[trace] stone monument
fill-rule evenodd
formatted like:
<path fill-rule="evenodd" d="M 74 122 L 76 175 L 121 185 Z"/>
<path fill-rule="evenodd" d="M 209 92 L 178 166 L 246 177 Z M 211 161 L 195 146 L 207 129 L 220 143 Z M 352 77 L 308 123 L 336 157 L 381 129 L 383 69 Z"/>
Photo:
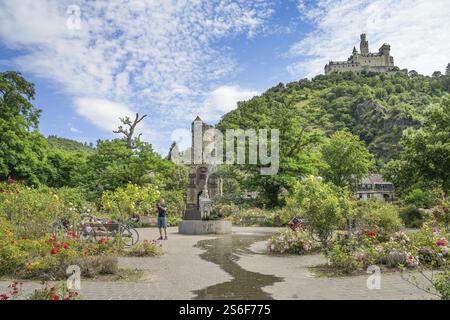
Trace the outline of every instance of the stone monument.
<path fill-rule="evenodd" d="M 182 220 L 179 225 L 179 232 L 185 234 L 214 234 L 231 233 L 231 222 L 222 220 L 209 220 L 213 206 L 213 197 L 222 195 L 222 180 L 214 175 L 217 165 L 213 163 L 205 163 L 203 156 L 200 160 L 194 151 L 194 143 L 199 143 L 198 138 L 198 132 L 201 132 L 201 149 L 203 154 L 205 146 L 214 142 L 215 136 L 205 134 L 205 132 L 214 127 L 204 123 L 198 116 L 193 122 L 191 127 L 192 133 L 192 145 L 190 149 L 190 153 L 191 161 L 189 165 L 189 180 L 186 195 L 186 202 L 184 215 Z"/>

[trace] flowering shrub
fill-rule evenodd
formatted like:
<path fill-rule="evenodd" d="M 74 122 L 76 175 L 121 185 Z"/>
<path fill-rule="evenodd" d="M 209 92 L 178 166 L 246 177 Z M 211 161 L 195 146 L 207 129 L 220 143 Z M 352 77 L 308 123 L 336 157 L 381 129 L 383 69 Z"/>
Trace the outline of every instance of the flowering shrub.
<path fill-rule="evenodd" d="M 444 201 L 442 204 L 437 206 L 432 209 L 432 215 L 436 223 L 439 224 L 443 225 L 444 227 L 448 229 L 450 224 L 450 211 L 449 209 L 450 205 L 449 201 Z"/>
<path fill-rule="evenodd" d="M 442 228 L 433 228 L 425 224 L 420 231 L 407 234 L 399 231 L 392 234 L 386 242 L 383 237 L 378 238 L 379 233 L 375 227 L 362 229 L 359 235 L 353 241 L 347 240 L 341 243 L 335 243 L 324 253 L 328 259 L 328 266 L 339 270 L 345 273 L 350 273 L 358 270 L 362 270 L 372 264 L 377 264 L 392 268 L 445 268 L 448 264 L 450 257 L 449 250 L 449 234 L 445 232 Z"/>
<path fill-rule="evenodd" d="M 48 283 L 44 283 L 43 288 L 35 290 L 33 294 L 29 298 L 29 300 L 50 300 L 54 301 L 65 300 L 76 300 L 80 298 L 79 293 L 75 291 L 68 289 L 66 283 L 62 282 L 54 286 L 49 287 Z"/>
<path fill-rule="evenodd" d="M 128 221 L 128 218 L 134 214 L 143 215 L 155 212 L 155 205 L 160 196 L 160 192 L 156 189 L 152 187 L 140 187 L 130 183 L 125 187 L 119 188 L 114 191 L 108 191 L 104 193 L 101 198 L 101 202 L 103 207 L 110 215 L 114 219 L 124 222 Z"/>
<path fill-rule="evenodd" d="M 48 274 L 57 279 L 66 278 L 66 270 L 69 265 L 79 265 L 83 276 L 92 277 L 98 274 L 114 274 L 118 271 L 116 255 L 130 255 L 128 251 L 124 250 L 116 239 L 102 238 L 96 242 L 84 241 L 74 232 L 69 232 L 61 236 L 47 235 L 37 239 L 29 239 L 25 237 L 18 238 L 11 223 L 4 218 L 0 218 L 0 276 L 6 275 L 21 278 L 37 278 L 44 274 Z M 135 248 L 132 254 L 146 256 L 159 255 L 162 251 L 161 247 L 151 242 L 145 242 Z"/>
<path fill-rule="evenodd" d="M 10 178 L 7 183 L 0 183 L 0 217 L 6 218 L 14 224 L 17 233 L 19 237 L 23 236 L 36 239 L 51 231 L 51 227 L 57 220 L 64 219 L 72 221 L 77 219 L 78 213 L 72 207 L 70 202 L 65 199 L 58 196 L 57 191 L 47 187 L 35 188 L 26 187 Z"/>
<path fill-rule="evenodd" d="M 376 226 L 379 240 L 389 240 L 389 235 L 400 230 L 403 226 L 401 219 L 400 220 L 398 209 L 393 205 L 389 203 L 375 199 L 371 199 L 366 201 L 362 201 L 358 203 L 358 210 L 357 216 L 362 228 L 372 228 Z"/>
<path fill-rule="evenodd" d="M 156 241 L 152 241 L 144 240 L 143 242 L 136 245 L 131 248 L 127 253 L 128 256 L 144 257 L 145 256 L 159 256 L 163 254 L 162 249 L 162 245 L 160 242 Z"/>
<path fill-rule="evenodd" d="M 337 271 L 348 274 L 356 270 L 362 269 L 363 265 L 364 255 L 362 252 L 356 253 L 353 246 L 350 244 L 334 244 L 325 250 L 325 255 L 328 260 L 328 265 Z"/>
<path fill-rule="evenodd" d="M 272 253 L 278 253 L 285 254 L 283 253 L 294 254 L 308 254 L 319 248 L 318 244 L 310 235 L 310 234 L 304 231 L 294 231 L 290 229 L 286 229 L 280 233 L 280 234 L 271 237 L 267 243 L 268 252 Z"/>

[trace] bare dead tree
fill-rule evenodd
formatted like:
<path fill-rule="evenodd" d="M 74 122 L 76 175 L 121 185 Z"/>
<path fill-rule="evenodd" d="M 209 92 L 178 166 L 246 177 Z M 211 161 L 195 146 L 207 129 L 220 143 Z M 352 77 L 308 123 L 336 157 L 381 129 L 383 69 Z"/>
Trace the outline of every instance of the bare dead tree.
<path fill-rule="evenodd" d="M 116 131 L 112 131 L 115 133 L 120 133 L 124 135 L 124 139 L 126 140 L 127 145 L 130 149 L 134 148 L 133 141 L 133 136 L 135 132 L 136 126 L 148 115 L 143 115 L 141 118 L 137 112 L 135 118 L 133 121 L 127 116 L 124 118 L 120 118 L 120 122 L 121 121 L 123 125 L 120 125 Z M 142 134 L 139 134 L 137 138 L 138 140 Z M 124 129 L 124 126 L 128 126 L 126 127 Z"/>

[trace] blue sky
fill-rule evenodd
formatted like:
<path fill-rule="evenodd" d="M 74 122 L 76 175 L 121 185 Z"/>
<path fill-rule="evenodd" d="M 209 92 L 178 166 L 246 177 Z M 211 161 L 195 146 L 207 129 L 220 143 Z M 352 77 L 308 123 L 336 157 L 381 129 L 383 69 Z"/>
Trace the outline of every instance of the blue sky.
<path fill-rule="evenodd" d="M 99 1 L 75 0 L 0 0 L 0 70 L 17 70 L 37 86 L 35 105 L 43 110 L 39 129 L 46 135 L 52 134 L 77 140 L 90 142 L 113 137 L 112 131 L 118 124 L 118 117 L 138 113 L 149 115 L 141 129 L 144 140 L 152 143 L 158 152 L 165 153 L 173 139 L 186 143 L 189 139 L 186 131 L 197 114 L 213 124 L 225 113 L 236 107 L 236 101 L 245 100 L 281 82 L 288 82 L 322 73 L 324 64 L 329 60 L 346 60 L 355 44 L 358 48 L 359 33 L 366 32 L 371 51 L 377 51 L 383 42 L 391 44 L 395 64 L 402 68 L 414 69 L 427 75 L 437 70 L 443 71 L 450 58 L 450 2 L 446 0 L 427 1 L 423 0 L 336 0 L 308 1 L 296 0 L 274 1 L 265 0 L 177 1 L 166 0 L 136 1 L 131 0 Z M 79 21 L 75 9 L 80 9 Z"/>

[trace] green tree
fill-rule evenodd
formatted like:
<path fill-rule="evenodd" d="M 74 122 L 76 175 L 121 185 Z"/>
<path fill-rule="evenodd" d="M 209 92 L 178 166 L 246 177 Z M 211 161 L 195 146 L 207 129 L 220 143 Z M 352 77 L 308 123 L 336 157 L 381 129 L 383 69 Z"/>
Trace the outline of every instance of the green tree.
<path fill-rule="evenodd" d="M 38 184 L 45 179 L 47 143 L 45 139 L 37 130 L 40 110 L 34 107 L 31 102 L 35 94 L 34 85 L 28 82 L 18 73 L 9 71 L 7 72 L 0 72 L 0 179 L 4 179 L 10 176 L 17 179 L 22 179 L 26 182 L 32 184 Z"/>
<path fill-rule="evenodd" d="M 399 160 L 389 164 L 385 174 L 392 176 L 394 180 L 402 181 L 407 184 L 438 184 L 444 191 L 448 191 L 450 187 L 450 97 L 443 98 L 439 104 L 435 104 L 428 107 L 424 114 L 421 127 L 417 129 L 410 128 L 405 131 L 401 140 L 402 149 Z M 404 177 L 408 174 L 408 178 Z"/>
<path fill-rule="evenodd" d="M 158 154 L 154 152 L 150 144 L 139 141 L 135 141 L 136 145 L 135 149 L 131 149 L 127 146 L 127 142 L 121 139 L 98 141 L 96 152 L 89 157 L 84 170 L 84 185 L 90 192 L 90 197 L 94 199 L 99 197 L 105 191 L 112 191 L 120 187 L 125 186 L 130 183 L 140 186 L 147 184 L 161 185 L 161 175 L 158 170 L 163 160 Z"/>
<path fill-rule="evenodd" d="M 367 149 L 364 143 L 356 136 L 345 130 L 334 132 L 329 140 L 324 143 L 321 148 L 322 158 L 326 165 L 322 171 L 322 175 L 326 180 L 331 182 L 340 187 L 347 187 L 350 191 L 355 191 L 358 183 L 363 177 L 367 175 L 372 165 L 373 157 Z"/>
<path fill-rule="evenodd" d="M 323 247 L 327 247 L 331 240 L 335 231 L 340 227 L 345 226 L 346 219 L 352 217 L 355 213 L 355 201 L 350 195 L 346 189 L 338 187 L 330 183 L 322 182 L 319 178 L 309 177 L 300 184 L 294 196 L 300 205 L 301 211 L 307 220 L 310 231 L 321 243 Z"/>
<path fill-rule="evenodd" d="M 60 188 L 64 186 L 73 187 L 78 186 L 82 179 L 83 174 L 83 170 L 86 166 L 88 158 L 90 153 L 84 151 L 72 152 L 66 151 L 59 149 L 52 149 L 48 151 L 48 170 L 46 184 L 51 187 Z"/>
<path fill-rule="evenodd" d="M 298 106 L 289 98 L 275 98 L 283 86 L 281 84 L 272 90 L 270 95 L 265 97 L 255 97 L 246 102 L 240 102 L 238 109 L 226 115 L 218 125 L 218 128 L 224 132 L 228 129 L 255 129 L 257 133 L 259 129 L 278 129 L 280 133 L 279 140 L 279 168 L 277 173 L 273 175 L 261 175 L 261 169 L 265 166 L 259 163 L 255 164 L 235 165 L 238 169 L 242 171 L 244 178 L 241 182 L 243 190 L 259 191 L 268 207 L 278 207 L 284 204 L 282 196 L 283 191 L 290 192 L 295 184 L 299 179 L 308 175 L 317 173 L 319 154 L 315 146 L 317 142 L 321 140 L 323 135 L 321 131 L 307 126 L 306 121 L 301 119 L 297 111 Z"/>

